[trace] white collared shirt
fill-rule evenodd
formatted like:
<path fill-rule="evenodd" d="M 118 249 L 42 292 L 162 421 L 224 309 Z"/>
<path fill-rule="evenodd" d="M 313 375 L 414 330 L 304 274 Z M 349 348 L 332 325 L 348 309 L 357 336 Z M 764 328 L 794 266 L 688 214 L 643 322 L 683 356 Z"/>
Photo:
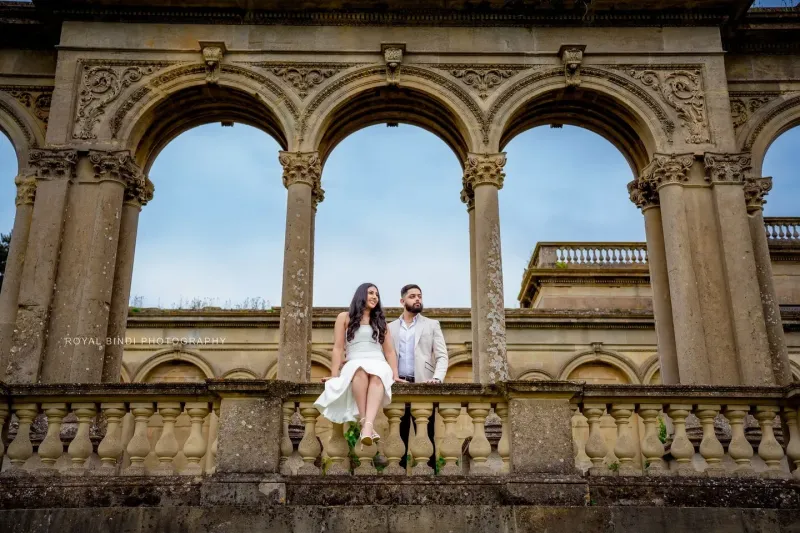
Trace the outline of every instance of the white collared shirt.
<path fill-rule="evenodd" d="M 415 315 L 413 320 L 409 326 L 401 315 L 400 320 L 400 330 L 398 342 L 398 373 L 402 376 L 408 376 L 413 377 L 415 372 L 415 328 L 417 321 L 419 315 Z"/>

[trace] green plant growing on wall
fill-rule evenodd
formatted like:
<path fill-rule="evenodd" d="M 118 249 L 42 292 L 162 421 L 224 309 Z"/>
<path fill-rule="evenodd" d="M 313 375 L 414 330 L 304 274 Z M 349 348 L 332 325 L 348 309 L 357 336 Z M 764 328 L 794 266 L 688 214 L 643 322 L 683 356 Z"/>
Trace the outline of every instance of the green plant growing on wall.
<path fill-rule="evenodd" d="M 619 463 L 615 461 L 615 462 L 610 463 L 608 466 L 609 470 L 616 473 L 619 471 L 619 467 L 620 467 Z"/>
<path fill-rule="evenodd" d="M 568 265 L 567 264 L 565 261 L 562 261 L 560 260 L 555 262 L 555 267 L 559 269 L 566 269 Z"/>
<path fill-rule="evenodd" d="M 354 422 L 349 424 L 349 428 L 345 431 L 344 436 L 348 444 L 349 451 L 348 452 L 348 456 L 350 460 L 351 470 L 356 467 L 360 466 L 360 460 L 355 453 L 355 446 L 359 438 L 361 430 L 360 424 Z"/>
<path fill-rule="evenodd" d="M 658 418 L 659 428 L 659 432 L 658 437 L 661 443 L 665 445 L 667 438 L 667 430 L 666 425 L 662 417 L 660 415 Z"/>

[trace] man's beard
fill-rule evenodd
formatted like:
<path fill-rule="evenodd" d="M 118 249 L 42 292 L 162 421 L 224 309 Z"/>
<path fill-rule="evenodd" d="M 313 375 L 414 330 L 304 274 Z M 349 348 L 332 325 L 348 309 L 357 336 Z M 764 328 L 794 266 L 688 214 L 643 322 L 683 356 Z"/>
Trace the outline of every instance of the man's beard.
<path fill-rule="evenodd" d="M 417 314 L 421 313 L 423 309 L 423 305 L 422 303 L 418 303 L 418 304 L 411 306 L 407 304 L 404 305 L 405 310 L 413 314 Z"/>

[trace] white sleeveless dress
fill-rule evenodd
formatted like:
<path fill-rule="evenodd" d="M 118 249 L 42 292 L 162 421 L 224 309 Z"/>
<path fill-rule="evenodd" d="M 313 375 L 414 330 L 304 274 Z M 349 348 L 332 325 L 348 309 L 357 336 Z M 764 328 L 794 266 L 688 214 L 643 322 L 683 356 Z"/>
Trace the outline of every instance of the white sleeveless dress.
<path fill-rule="evenodd" d="M 386 360 L 380 344 L 372 338 L 373 331 L 371 325 L 362 325 L 356 330 L 353 340 L 346 343 L 346 362 L 341 371 L 339 377 L 329 379 L 325 384 L 325 389 L 321 396 L 315 401 L 314 405 L 324 417 L 334 423 L 356 422 L 358 415 L 358 411 L 356 402 L 352 392 L 351 382 L 354 375 L 359 368 L 363 368 L 366 373 L 378 376 L 382 380 L 385 392 L 383 402 L 384 407 L 391 403 L 391 387 L 394 381 L 392 369 Z"/>

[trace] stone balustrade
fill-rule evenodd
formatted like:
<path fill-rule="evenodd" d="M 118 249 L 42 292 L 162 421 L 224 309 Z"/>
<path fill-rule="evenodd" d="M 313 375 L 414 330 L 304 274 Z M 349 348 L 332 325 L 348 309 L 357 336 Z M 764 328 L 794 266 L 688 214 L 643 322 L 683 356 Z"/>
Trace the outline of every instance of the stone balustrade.
<path fill-rule="evenodd" d="M 765 217 L 764 219 L 767 236 L 769 244 L 800 244 L 800 218 L 796 217 Z"/>
<path fill-rule="evenodd" d="M 563 243 L 542 243 L 538 244 L 531 263 L 538 268 L 592 267 L 597 268 L 603 267 L 608 268 L 638 266 L 647 266 L 647 252 L 645 243 L 615 243 L 611 242 L 577 243 Z"/>
<path fill-rule="evenodd" d="M 506 382 L 491 387 L 478 384 L 395 385 L 392 403 L 384 407 L 385 425 L 380 443 L 362 447 L 354 439 L 358 432 L 334 423 L 326 433 L 319 427 L 324 423 L 313 403 L 323 386 L 263 380 L 210 380 L 200 384 L 30 385 L 0 386 L 0 422 L 9 424 L 9 442 L 0 442 L 0 457 L 4 453 L 2 476 L 194 476 L 213 474 L 268 474 L 286 477 L 311 476 L 482 476 L 523 475 L 537 473 L 596 476 L 696 476 L 800 479 L 800 421 L 800 387 L 609 386 L 555 381 Z M 400 434 L 400 421 L 408 405 L 416 426 L 407 451 Z M 433 443 L 428 436 L 427 426 L 439 424 Z M 407 452 L 408 466 L 399 466 Z"/>
<path fill-rule="evenodd" d="M 798 430 L 798 389 L 734 387 L 675 387 L 605 386 L 585 386 L 581 396 L 573 399 L 571 405 L 579 426 L 584 418 L 589 430 L 585 432 L 575 431 L 576 465 L 591 476 L 677 476 L 795 478 L 800 480 L 800 434 Z M 610 433 L 603 431 L 601 421 L 605 417 L 611 417 L 616 428 Z M 776 437 L 776 432 L 780 432 L 782 444 Z"/>

